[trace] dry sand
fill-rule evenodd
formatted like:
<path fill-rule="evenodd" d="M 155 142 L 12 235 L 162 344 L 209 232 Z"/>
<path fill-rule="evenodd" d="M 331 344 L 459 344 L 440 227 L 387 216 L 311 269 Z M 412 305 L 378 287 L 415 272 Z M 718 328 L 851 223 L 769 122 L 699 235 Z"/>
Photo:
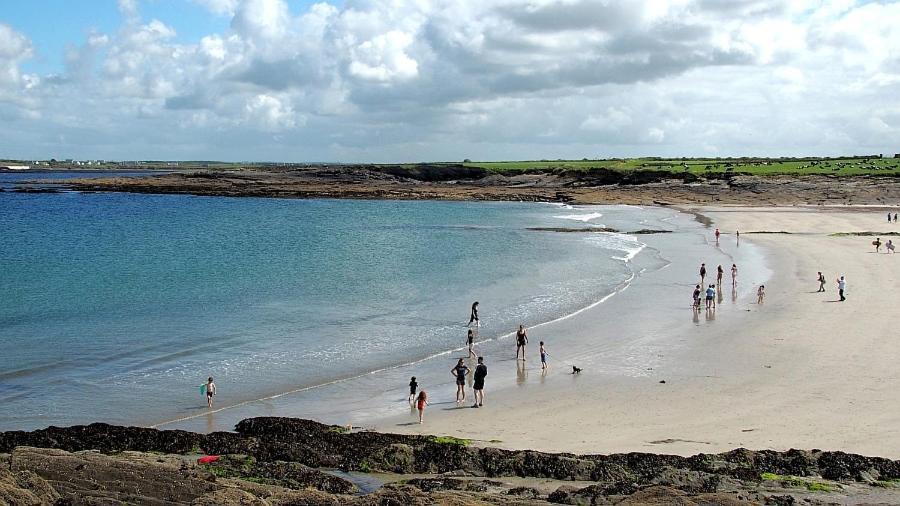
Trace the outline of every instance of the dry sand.
<path fill-rule="evenodd" d="M 900 255 L 875 254 L 871 237 L 833 237 L 832 233 L 862 231 L 900 231 L 900 225 L 887 225 L 885 210 L 852 208 L 741 208 L 696 208 L 713 220 L 730 241 L 734 230 L 742 230 L 742 240 L 754 242 L 768 250 L 774 274 L 768 283 L 765 304 L 748 302 L 684 330 L 676 330 L 671 341 L 682 344 L 649 376 L 612 379 L 586 372 L 576 379 L 558 366 L 540 381 L 526 381 L 517 387 L 491 392 L 489 375 L 486 405 L 483 409 L 444 409 L 429 407 L 424 425 L 408 424 L 408 416 L 387 420 L 374 428 L 385 431 L 450 435 L 494 442 L 494 446 L 583 453 L 643 451 L 684 454 L 725 451 L 739 446 L 754 449 L 818 448 L 900 458 L 900 300 L 897 290 Z M 848 279 L 848 301 L 838 302 L 835 279 L 842 274 Z M 816 272 L 822 270 L 828 279 L 827 293 L 817 293 Z M 635 315 L 652 317 L 652 303 Z M 791 234 L 750 234 L 754 231 L 783 231 Z M 532 377 L 540 374 L 530 362 Z M 536 346 L 529 352 L 535 361 Z"/>

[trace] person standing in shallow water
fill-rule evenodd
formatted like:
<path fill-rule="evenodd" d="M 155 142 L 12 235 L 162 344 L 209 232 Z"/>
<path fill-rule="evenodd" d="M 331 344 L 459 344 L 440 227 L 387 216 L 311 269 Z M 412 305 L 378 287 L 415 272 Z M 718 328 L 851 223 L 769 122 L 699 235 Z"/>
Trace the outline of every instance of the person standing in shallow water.
<path fill-rule="evenodd" d="M 464 364 L 464 359 L 459 359 L 457 365 L 449 372 L 454 376 L 457 388 L 456 397 L 456 402 L 461 402 L 465 400 L 465 379 L 470 369 Z"/>
<path fill-rule="evenodd" d="M 718 287 L 721 287 L 724 273 L 724 269 L 722 265 L 720 264 L 717 268 L 717 283 L 716 283 Z"/>
<path fill-rule="evenodd" d="M 216 394 L 216 386 L 213 380 L 213 377 L 209 377 L 207 382 L 205 386 L 206 398 L 209 409 L 213 407 L 213 398 Z"/>
<path fill-rule="evenodd" d="M 720 244 L 719 243 L 720 235 L 720 231 L 717 227 L 715 230 L 715 235 L 716 245 Z"/>
<path fill-rule="evenodd" d="M 701 301 L 701 285 L 696 285 L 693 294 L 693 307 L 695 310 L 699 310 Z"/>
<path fill-rule="evenodd" d="M 732 287 L 734 288 L 736 285 L 736 278 L 738 271 L 738 267 L 737 269 L 736 264 L 733 264 L 731 268 Z"/>
<path fill-rule="evenodd" d="M 478 314 L 478 310 L 479 302 L 476 301 L 472 304 L 471 309 L 469 325 L 472 325 L 473 321 L 477 326 L 480 326 L 480 323 Z"/>
<path fill-rule="evenodd" d="M 701 279 L 701 285 L 705 285 L 705 278 L 707 271 L 705 265 L 705 263 L 702 263 L 699 272 Z"/>
<path fill-rule="evenodd" d="M 488 373 L 486 365 L 483 362 L 483 357 L 478 357 L 477 361 L 478 363 L 475 369 L 473 377 L 474 403 L 472 407 L 477 408 L 483 406 L 484 396 L 484 380 Z"/>
<path fill-rule="evenodd" d="M 469 356 L 474 358 L 476 356 L 474 350 L 474 331 L 469 328 L 467 336 L 467 344 Z"/>
<path fill-rule="evenodd" d="M 528 341 L 527 332 L 524 326 L 520 325 L 518 330 L 516 334 L 516 358 L 518 361 L 520 352 L 522 357 L 521 360 L 525 360 L 526 345 Z"/>

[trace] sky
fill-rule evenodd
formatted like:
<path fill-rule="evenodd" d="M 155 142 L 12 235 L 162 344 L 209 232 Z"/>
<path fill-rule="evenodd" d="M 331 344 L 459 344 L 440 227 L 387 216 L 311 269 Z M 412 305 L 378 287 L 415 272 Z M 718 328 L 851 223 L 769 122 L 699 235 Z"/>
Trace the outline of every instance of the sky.
<path fill-rule="evenodd" d="M 4 2 L 0 13 L 0 158 L 137 160 L 144 159 L 315 162 L 412 162 L 419 161 L 569 159 L 647 156 L 789 156 L 900 153 L 900 1 L 808 0 L 351 0 L 324 2 L 285 0 L 32 0 Z"/>

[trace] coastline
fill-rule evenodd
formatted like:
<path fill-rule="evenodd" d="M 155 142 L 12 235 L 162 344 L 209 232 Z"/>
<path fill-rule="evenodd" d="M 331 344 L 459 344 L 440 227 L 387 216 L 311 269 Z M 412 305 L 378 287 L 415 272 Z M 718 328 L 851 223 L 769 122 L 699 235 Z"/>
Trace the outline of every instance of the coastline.
<path fill-rule="evenodd" d="M 692 287 L 685 279 L 693 279 L 693 259 L 699 257 L 729 265 L 733 255 L 738 255 L 748 277 L 754 272 L 765 270 L 759 253 L 748 242 L 742 251 L 723 244 L 721 251 L 711 248 L 707 241 L 706 230 L 693 216 L 683 213 L 664 214 L 681 233 L 656 235 L 642 239 L 646 244 L 643 253 L 624 262 L 636 262 L 634 279 L 625 283 L 602 299 L 561 317 L 530 327 L 529 361 L 521 369 L 513 358 L 511 331 L 477 342 L 476 351 L 486 356 L 490 369 L 489 398 L 496 399 L 516 391 L 533 392 L 535 388 L 554 389 L 556 384 L 573 385 L 564 364 L 574 362 L 588 371 L 577 379 L 587 388 L 595 377 L 617 386 L 622 377 L 651 378 L 658 373 L 651 370 L 680 343 L 666 342 L 665 333 L 673 327 L 689 329 L 694 325 L 688 306 L 673 305 L 672 300 L 688 300 Z M 164 429 L 176 428 L 204 432 L 229 429 L 239 420 L 253 416 L 300 416 L 325 422 L 386 431 L 407 427 L 411 411 L 405 407 L 406 384 L 410 375 L 418 376 L 421 385 L 429 390 L 436 413 L 453 408 L 453 387 L 447 372 L 457 356 L 464 357 L 464 348 L 453 348 L 428 358 L 329 383 L 321 387 L 307 387 L 216 410 L 211 414 L 199 413 L 152 425 Z M 641 326 L 625 316 L 641 305 L 652 307 L 661 303 L 663 308 Z M 537 343 L 546 339 L 552 363 L 557 362 L 546 376 L 541 376 L 537 356 Z M 740 305 L 749 295 L 750 288 L 741 286 Z M 734 303 L 728 293 L 727 311 L 732 312 Z M 657 301 L 639 302 L 655 296 Z M 673 257 L 679 267 L 672 268 Z"/>
<path fill-rule="evenodd" d="M 137 178 L 117 177 L 69 179 L 60 187 L 75 191 L 169 194 L 184 194 L 201 196 L 364 199 L 563 202 L 577 204 L 688 205 L 787 205 L 868 204 L 877 205 L 900 201 L 900 178 L 889 176 L 779 175 L 757 176 L 747 174 L 698 176 L 685 174 L 648 171 L 620 172 L 603 169 L 592 171 L 549 171 L 515 174 L 490 173 L 457 167 L 441 167 L 421 173 L 410 167 L 384 167 L 352 166 L 348 167 L 311 167 L 286 170 L 206 170 Z"/>
<path fill-rule="evenodd" d="M 893 255 L 872 253 L 868 237 L 831 237 L 835 233 L 885 229 L 877 223 L 882 213 L 839 209 L 795 208 L 693 208 L 724 230 L 768 230 L 788 233 L 751 235 L 742 237 L 767 249 L 774 275 L 767 283 L 766 302 L 759 307 L 754 300 L 729 314 L 718 313 L 715 325 L 698 326 L 685 333 L 683 329 L 669 329 L 675 341 L 688 344 L 671 352 L 670 362 L 683 364 L 684 368 L 659 366 L 649 378 L 623 378 L 620 382 L 580 384 L 577 389 L 563 384 L 493 396 L 488 391 L 486 408 L 471 412 L 430 413 L 424 428 L 408 428 L 392 423 L 378 424 L 377 430 L 417 433 L 423 431 L 480 440 L 499 440 L 502 447 L 601 453 L 645 451 L 686 455 L 716 452 L 739 446 L 754 449 L 825 448 L 897 458 L 900 454 L 897 430 L 900 413 L 890 400 L 900 386 L 894 365 L 900 354 L 900 344 L 891 338 L 899 322 L 890 294 L 899 279 Z M 848 302 L 836 303 L 834 278 L 843 273 L 850 281 Z M 825 271 L 829 281 L 826 294 L 815 294 L 815 271 Z M 577 381 L 587 383 L 584 373 Z"/>

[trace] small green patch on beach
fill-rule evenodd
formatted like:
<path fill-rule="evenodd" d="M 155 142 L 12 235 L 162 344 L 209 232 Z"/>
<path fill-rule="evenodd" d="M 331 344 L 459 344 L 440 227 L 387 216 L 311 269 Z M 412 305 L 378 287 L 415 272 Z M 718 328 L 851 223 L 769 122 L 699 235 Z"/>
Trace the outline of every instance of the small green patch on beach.
<path fill-rule="evenodd" d="M 900 232 L 876 232 L 867 231 L 863 232 L 847 232 L 833 233 L 829 235 L 832 237 L 842 237 L 865 236 L 900 236 Z"/>
<path fill-rule="evenodd" d="M 442 444 L 462 446 L 467 446 L 471 444 L 473 440 L 453 437 L 451 436 L 431 436 L 430 441 L 435 443 Z"/>
<path fill-rule="evenodd" d="M 346 427 L 340 426 L 335 425 L 328 428 L 329 432 L 332 432 L 340 434 L 346 434 L 350 432 L 350 431 L 351 430 Z"/>
<path fill-rule="evenodd" d="M 761 481 L 769 481 L 776 482 L 785 487 L 803 487 L 812 492 L 831 492 L 837 489 L 835 485 L 800 477 L 787 475 L 780 475 L 773 473 L 765 472 L 760 475 Z"/>

